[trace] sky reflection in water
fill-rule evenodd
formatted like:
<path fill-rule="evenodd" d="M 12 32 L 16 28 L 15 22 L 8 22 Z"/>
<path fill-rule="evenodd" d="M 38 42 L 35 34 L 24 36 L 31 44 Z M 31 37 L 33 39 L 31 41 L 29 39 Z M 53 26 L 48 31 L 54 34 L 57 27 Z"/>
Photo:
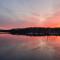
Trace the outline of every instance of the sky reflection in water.
<path fill-rule="evenodd" d="M 60 60 L 60 56 L 59 58 L 60 54 L 60 37 L 58 36 L 43 36 L 45 37 L 41 36 L 37 37 L 31 36 L 22 36 L 16 35 L 18 36 L 15 35 L 3 34 L 1 35 L 0 36 L 0 60 L 41 60 L 39 59 L 44 60 Z"/>

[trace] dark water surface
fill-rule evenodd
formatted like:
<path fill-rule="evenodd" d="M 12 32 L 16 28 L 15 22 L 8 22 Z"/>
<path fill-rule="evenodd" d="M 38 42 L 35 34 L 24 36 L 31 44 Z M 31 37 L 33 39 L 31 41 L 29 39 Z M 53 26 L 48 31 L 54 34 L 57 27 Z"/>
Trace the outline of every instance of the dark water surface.
<path fill-rule="evenodd" d="M 37 36 L 33 37 L 35 36 L 23 36 L 17 35 L 16 37 L 16 35 L 2 34 L 0 36 L 0 60 L 60 60 L 60 36 L 41 36 L 35 37 Z"/>

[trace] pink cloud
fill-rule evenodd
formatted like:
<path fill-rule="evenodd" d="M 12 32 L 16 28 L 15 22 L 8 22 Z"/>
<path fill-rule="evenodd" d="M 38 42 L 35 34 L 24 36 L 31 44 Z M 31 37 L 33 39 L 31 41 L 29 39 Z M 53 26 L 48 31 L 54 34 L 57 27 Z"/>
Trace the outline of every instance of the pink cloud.
<path fill-rule="evenodd" d="M 6 29 L 4 28 L 8 29 L 13 28 L 17 28 L 30 27 L 60 27 L 60 12 L 58 11 L 51 17 L 46 19 L 44 23 L 43 23 L 40 22 L 39 24 L 39 20 L 37 16 L 25 16 L 24 19 L 27 20 L 21 23 L 19 22 L 20 23 L 14 22 L 11 24 L 12 20 L 12 18 L 10 23 L 10 19 L 9 19 L 6 20 L 6 24 L 4 24 L 0 24 L 0 29 Z M 8 22 L 7 21 L 9 20 L 10 24 L 7 24 Z M 3 23 L 5 23 L 4 21 Z"/>

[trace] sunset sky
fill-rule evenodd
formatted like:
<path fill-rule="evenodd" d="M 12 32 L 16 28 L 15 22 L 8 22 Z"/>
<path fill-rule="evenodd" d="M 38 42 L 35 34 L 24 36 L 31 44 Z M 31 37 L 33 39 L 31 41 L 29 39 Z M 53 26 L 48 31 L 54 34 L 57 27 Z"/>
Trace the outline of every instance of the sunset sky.
<path fill-rule="evenodd" d="M 0 0 L 0 30 L 2 29 L 6 29 L 6 30 L 14 28 L 19 28 L 34 27 L 52 27 L 50 28 L 56 27 L 60 27 L 60 0 Z M 30 36 L 23 34 L 25 35 L 17 35 L 18 31 L 16 34 L 16 35 L 8 33 L 2 33 L 4 32 L 0 33 L 0 60 L 55 60 L 59 59 L 60 60 L 60 36 Z M 13 34 L 16 31 L 12 31 Z M 49 33 L 46 30 L 47 34 Z M 33 33 L 32 35 L 34 35 Z"/>
<path fill-rule="evenodd" d="M 60 0 L 0 0 L 0 28 L 14 28 L 29 27 L 60 27 L 60 10 L 59 12 L 60 8 Z"/>

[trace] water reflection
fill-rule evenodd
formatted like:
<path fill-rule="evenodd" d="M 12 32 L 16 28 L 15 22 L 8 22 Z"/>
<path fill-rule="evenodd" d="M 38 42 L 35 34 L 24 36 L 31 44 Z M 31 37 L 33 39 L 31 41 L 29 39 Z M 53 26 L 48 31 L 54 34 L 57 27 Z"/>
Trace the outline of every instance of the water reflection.
<path fill-rule="evenodd" d="M 60 60 L 60 36 L 43 36 L 45 37 L 41 36 L 40 37 L 28 36 L 19 36 L 6 34 L 2 34 L 1 36 L 0 34 L 0 60 Z"/>

